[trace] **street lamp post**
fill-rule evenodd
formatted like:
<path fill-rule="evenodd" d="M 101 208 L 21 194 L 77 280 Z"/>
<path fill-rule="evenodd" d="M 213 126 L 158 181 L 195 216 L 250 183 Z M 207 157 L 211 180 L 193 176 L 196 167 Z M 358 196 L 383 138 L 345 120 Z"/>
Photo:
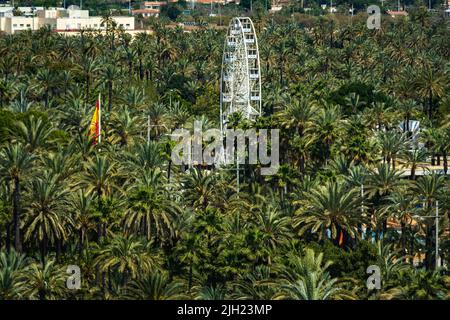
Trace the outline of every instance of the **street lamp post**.
<path fill-rule="evenodd" d="M 436 201 L 436 205 L 435 224 L 436 224 L 435 233 L 436 238 L 435 243 L 435 260 L 436 260 L 435 264 L 436 270 L 440 267 L 439 250 L 439 207 L 439 203 L 440 202 Z"/>
<path fill-rule="evenodd" d="M 440 266 L 439 247 L 439 203 L 436 199 L 436 206 L 435 215 L 424 216 L 420 216 L 416 215 L 412 217 L 419 218 L 435 218 L 435 269 L 438 270 Z"/>

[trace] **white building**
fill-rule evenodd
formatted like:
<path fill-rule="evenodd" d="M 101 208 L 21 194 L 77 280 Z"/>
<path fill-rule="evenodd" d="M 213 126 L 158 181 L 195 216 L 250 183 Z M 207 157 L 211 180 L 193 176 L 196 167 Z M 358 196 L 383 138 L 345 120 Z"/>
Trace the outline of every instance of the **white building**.
<path fill-rule="evenodd" d="M 27 10 L 33 14 L 27 15 L 13 16 L 12 12 L 5 10 L 3 15 L 0 14 L 0 30 L 9 34 L 26 30 L 37 30 L 42 27 L 47 26 L 59 32 L 68 31 L 77 31 L 86 29 L 105 30 L 106 28 L 102 22 L 103 18 L 99 16 L 89 16 L 89 11 L 71 7 L 70 9 L 56 8 L 32 10 Z M 126 31 L 130 31 L 135 29 L 135 18 L 126 16 L 111 17 L 115 21 L 118 28 L 122 28 Z"/>
<path fill-rule="evenodd" d="M 8 17 L 13 16 L 13 12 L 14 8 L 12 7 L 0 7 L 0 17 Z"/>

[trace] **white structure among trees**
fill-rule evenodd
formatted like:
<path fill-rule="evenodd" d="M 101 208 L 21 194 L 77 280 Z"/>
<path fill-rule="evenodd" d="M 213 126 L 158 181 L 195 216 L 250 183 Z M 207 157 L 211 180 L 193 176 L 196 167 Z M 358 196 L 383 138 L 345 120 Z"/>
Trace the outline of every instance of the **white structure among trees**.
<path fill-rule="evenodd" d="M 243 117 L 247 119 L 254 119 L 261 114 L 261 106 L 262 102 L 261 91 L 261 80 L 259 51 L 257 39 L 253 23 L 249 17 L 238 17 L 231 19 L 225 41 L 222 63 L 220 104 L 221 129 L 222 133 L 226 129 L 228 116 L 233 113 L 238 112 L 242 113 Z"/>

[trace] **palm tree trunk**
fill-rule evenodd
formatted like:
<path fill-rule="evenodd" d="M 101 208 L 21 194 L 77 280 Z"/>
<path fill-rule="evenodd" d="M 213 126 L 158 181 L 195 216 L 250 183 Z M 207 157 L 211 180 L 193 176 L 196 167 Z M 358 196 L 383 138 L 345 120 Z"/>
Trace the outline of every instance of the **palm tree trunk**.
<path fill-rule="evenodd" d="M 49 99 L 49 95 L 48 90 L 46 90 L 44 96 L 45 108 L 49 107 L 48 106 Z"/>
<path fill-rule="evenodd" d="M 305 170 L 305 158 L 302 154 L 302 156 L 300 156 L 300 171 L 303 177 Z"/>
<path fill-rule="evenodd" d="M 6 242 L 5 244 L 7 253 L 9 254 L 10 253 L 11 241 L 11 223 L 8 223 L 6 229 Z"/>
<path fill-rule="evenodd" d="M 410 227 L 411 234 L 410 247 L 410 262 L 411 266 L 414 266 L 414 236 L 411 224 Z"/>
<path fill-rule="evenodd" d="M 429 90 L 428 103 L 428 113 L 429 119 L 432 119 L 433 111 L 433 107 L 432 103 L 433 97 L 432 92 L 433 91 Z"/>
<path fill-rule="evenodd" d="M 90 87 L 90 81 L 89 76 L 86 76 L 86 101 L 87 103 L 89 99 Z"/>
<path fill-rule="evenodd" d="M 192 262 L 191 260 L 189 267 L 188 285 L 188 292 L 190 293 L 191 291 L 193 279 L 193 273 Z"/>
<path fill-rule="evenodd" d="M 139 59 L 139 72 L 140 80 L 142 81 L 144 77 L 144 73 L 142 63 L 142 59 Z"/>
<path fill-rule="evenodd" d="M 80 258 L 81 258 L 83 250 L 83 232 L 82 228 L 80 228 L 79 235 L 79 246 L 78 251 L 79 249 L 79 254 Z"/>
<path fill-rule="evenodd" d="M 406 262 L 406 256 L 407 252 L 406 247 L 406 223 L 403 221 L 401 221 L 401 237 L 402 251 L 405 262 Z"/>
<path fill-rule="evenodd" d="M 410 178 L 411 180 L 415 180 L 415 169 L 416 169 L 414 165 L 411 167 L 411 171 Z"/>
<path fill-rule="evenodd" d="M 60 260 L 62 251 L 62 239 L 56 239 L 56 260 L 59 264 Z"/>
<path fill-rule="evenodd" d="M 433 228 L 431 225 L 427 225 L 426 232 L 426 249 L 425 266 L 427 270 L 431 270 L 432 266 L 433 252 L 433 243 L 432 238 Z"/>
<path fill-rule="evenodd" d="M 169 185 L 170 183 L 171 173 L 172 161 L 170 157 L 168 165 L 168 174 L 167 176 L 168 180 Z"/>
<path fill-rule="evenodd" d="M 14 227 L 15 245 L 14 247 L 17 253 L 22 251 L 22 247 L 20 235 L 20 210 L 21 212 L 20 203 L 20 180 L 18 176 L 15 176 L 14 179 L 13 203 L 13 219 Z"/>
<path fill-rule="evenodd" d="M 110 113 L 112 108 L 112 100 L 113 90 L 113 86 L 112 81 L 108 81 L 108 113 Z"/>
<path fill-rule="evenodd" d="M 41 242 L 41 260 L 43 267 L 45 264 L 45 260 L 47 245 L 47 237 L 45 232 L 43 235 L 43 238 Z"/>

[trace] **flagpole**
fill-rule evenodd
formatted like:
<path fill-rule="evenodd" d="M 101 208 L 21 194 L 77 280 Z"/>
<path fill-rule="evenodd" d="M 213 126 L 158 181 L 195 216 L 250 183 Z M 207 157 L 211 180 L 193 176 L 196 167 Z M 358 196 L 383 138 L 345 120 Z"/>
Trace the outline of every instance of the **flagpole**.
<path fill-rule="evenodd" d="M 98 101 L 98 109 L 99 107 L 98 113 L 99 117 L 98 122 L 99 122 L 98 126 L 99 130 L 98 137 L 98 142 L 100 145 L 101 141 L 101 95 L 99 92 Z"/>

